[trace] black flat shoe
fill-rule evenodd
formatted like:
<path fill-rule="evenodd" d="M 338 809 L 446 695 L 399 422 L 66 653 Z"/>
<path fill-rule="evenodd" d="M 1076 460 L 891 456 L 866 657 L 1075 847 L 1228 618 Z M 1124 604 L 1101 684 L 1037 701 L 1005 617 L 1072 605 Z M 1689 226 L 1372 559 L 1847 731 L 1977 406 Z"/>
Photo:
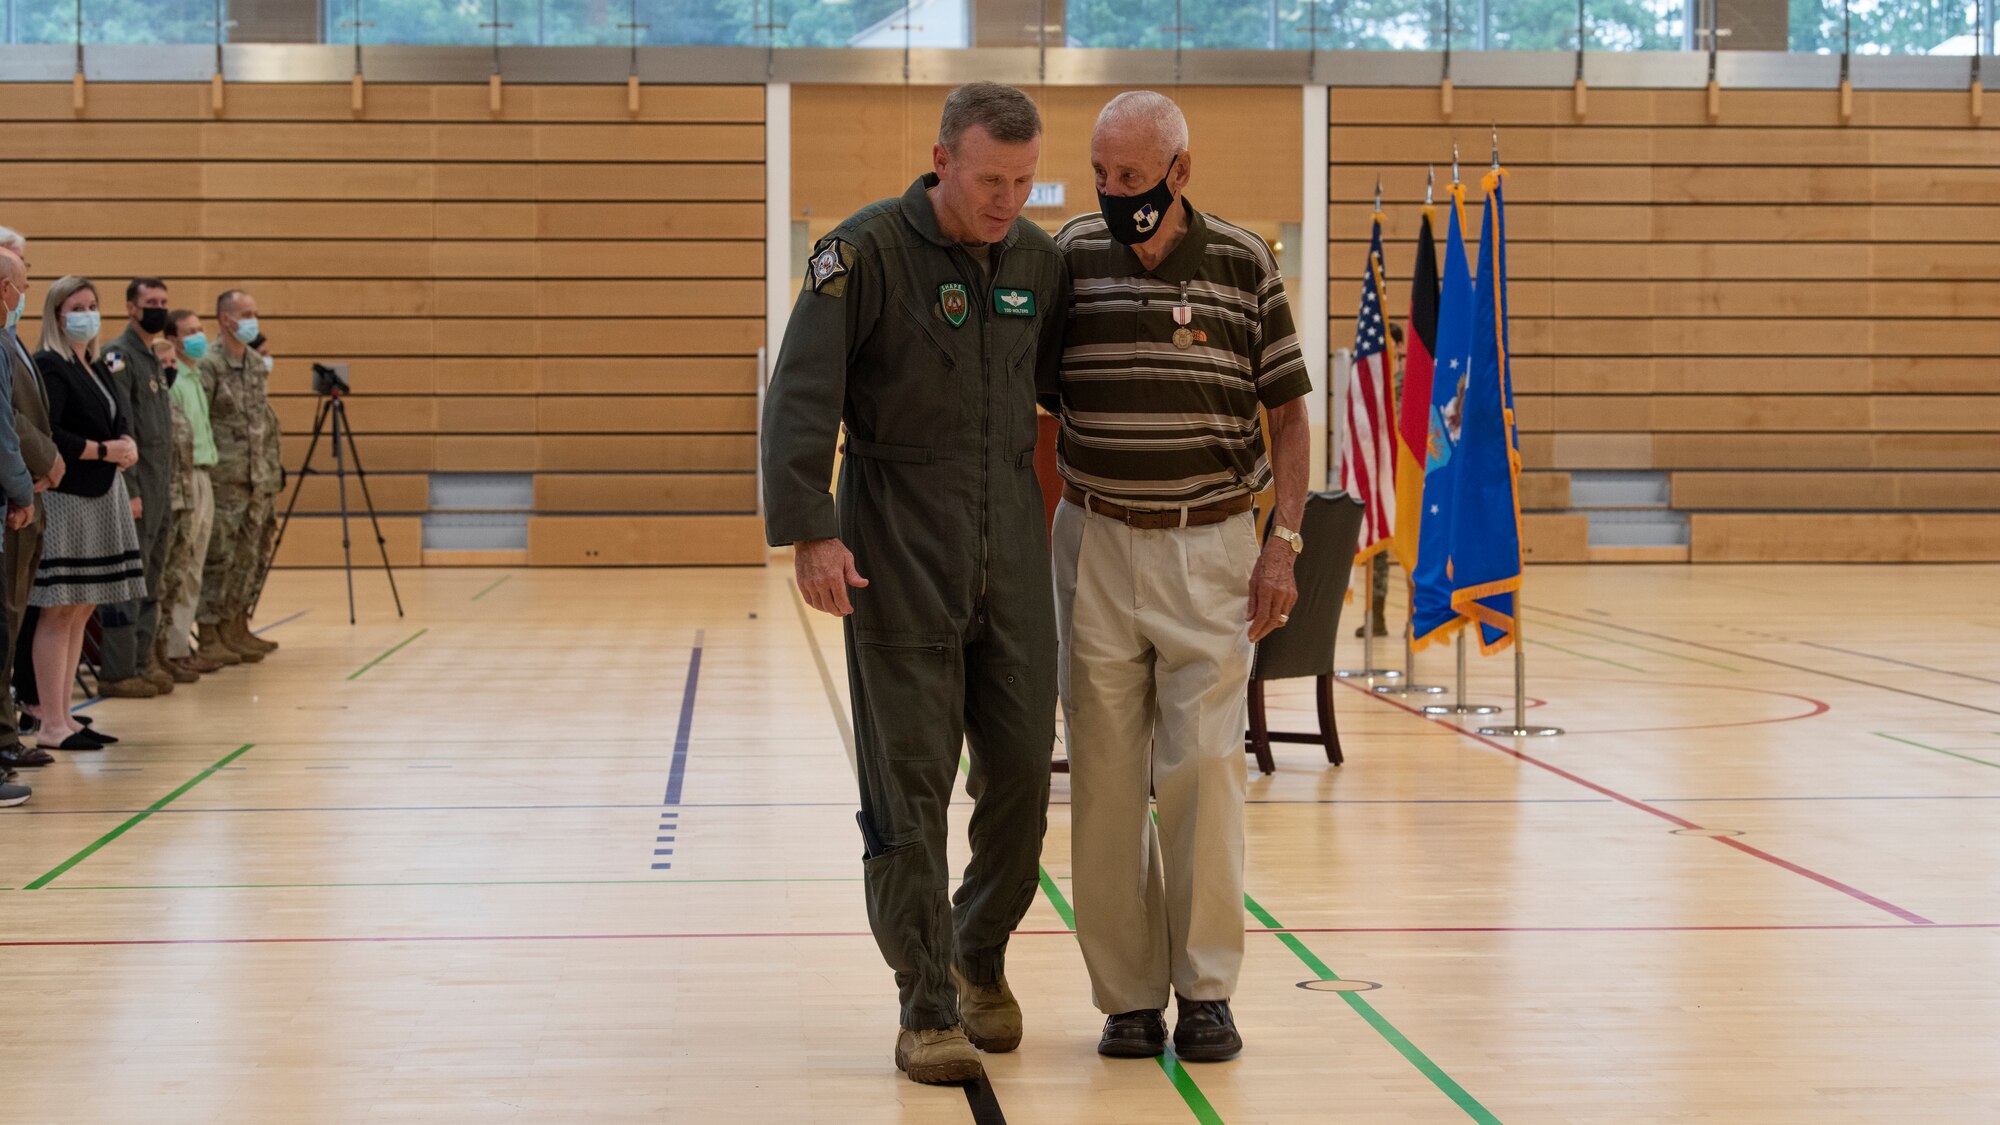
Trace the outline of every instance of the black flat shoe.
<path fill-rule="evenodd" d="M 1173 1037 L 1176 1056 L 1184 1061 L 1207 1062 L 1224 1061 L 1235 1057 L 1241 1052 L 1243 1045 L 1227 1000 L 1199 1001 L 1178 997 L 1178 1017 Z"/>
<path fill-rule="evenodd" d="M 1152 1009 L 1132 1011 L 1108 1016 L 1097 1050 L 1100 1055 L 1119 1058 L 1154 1058 L 1164 1054 L 1167 1036 L 1163 1010 Z"/>
<path fill-rule="evenodd" d="M 79 730 L 66 738 L 59 744 L 53 746 L 37 732 L 37 748 L 44 750 L 83 751 L 102 751 L 105 744 L 90 735 L 88 731 Z"/>

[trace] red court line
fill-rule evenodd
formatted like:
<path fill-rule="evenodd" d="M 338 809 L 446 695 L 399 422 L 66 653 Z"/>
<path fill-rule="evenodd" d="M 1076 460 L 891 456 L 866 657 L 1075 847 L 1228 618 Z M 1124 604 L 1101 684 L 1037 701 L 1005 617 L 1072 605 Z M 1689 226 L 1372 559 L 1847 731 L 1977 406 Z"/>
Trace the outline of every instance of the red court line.
<path fill-rule="evenodd" d="M 1470 739 L 1634 808 L 1684 828 L 1701 830 L 1703 826 L 1603 786 L 1485 736 L 1423 714 L 1420 710 L 1358 686 L 1347 680 L 1337 680 L 1342 684 L 1370 698 L 1400 709 L 1428 722 L 1456 731 Z M 1809 879 L 1917 925 L 1935 925 L 1931 920 L 1839 881 L 1729 837 L 1711 837 L 1718 842 Z"/>
<path fill-rule="evenodd" d="M 472 943 L 524 942 L 787 939 L 818 938 L 872 938 L 870 931 L 801 931 L 797 932 L 685 932 L 663 933 L 355 936 L 243 938 L 103 939 L 0 941 L 0 948 L 262 945 Z M 1286 927 L 1282 928 L 1245 927 L 1245 934 L 1378 934 L 1777 932 L 1911 930 L 1907 924 L 1849 924 L 1796 924 L 1601 926 Z M 1998 923 L 1927 923 L 1925 929 L 2000 929 Z M 1074 936 L 1074 929 L 1014 930 L 1013 937 Z"/>

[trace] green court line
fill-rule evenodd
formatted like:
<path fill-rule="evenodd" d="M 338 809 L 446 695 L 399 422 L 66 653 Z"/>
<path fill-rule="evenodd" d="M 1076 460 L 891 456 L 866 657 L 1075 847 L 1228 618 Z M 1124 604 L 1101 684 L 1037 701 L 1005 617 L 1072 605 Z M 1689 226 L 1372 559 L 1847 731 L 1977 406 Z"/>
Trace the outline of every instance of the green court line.
<path fill-rule="evenodd" d="M 1204 1125 L 1223 1125 L 1223 1120 L 1184 1066 L 1170 1051 L 1155 1060 L 1182 1098 L 1197 1121 Z M 1075 918 L 1073 908 L 1045 867 L 1038 867 L 1040 886 L 1048 900 L 1068 929 L 1075 930 Z"/>
<path fill-rule="evenodd" d="M 1642 675 L 1650 674 L 1646 670 L 1616 661 L 1571 649 L 1549 642 L 1545 639 L 1537 638 L 1532 644 L 1551 649 L 1585 659 L 1610 665 Z"/>
<path fill-rule="evenodd" d="M 428 629 L 424 628 L 380 655 L 347 677 L 347 681 L 353 681 L 369 670 L 426 633 Z"/>
<path fill-rule="evenodd" d="M 2000 768 L 2000 762 L 1994 762 L 1954 751 L 1932 746 L 1913 740 L 1882 732 L 1872 732 L 1878 737 L 1971 762 L 1995 768 Z"/>
<path fill-rule="evenodd" d="M 1499 1119 L 1477 1101 L 1356 992 L 1338 992 L 1339 996 L 1401 1054 L 1474 1120 L 1489 1125 L 1499 1125 Z M 1322 980 L 1342 980 L 1293 933 L 1276 933 L 1276 937 Z M 1245 906 L 1259 921 L 1272 930 L 1282 930 L 1281 924 L 1246 893 L 1244 900 Z"/>
<path fill-rule="evenodd" d="M 41 889 L 135 826 L 166 806 L 253 748 L 254 744 L 244 744 L 144 810 L 132 816 L 45 874 L 25 886 L 25 890 Z"/>
<path fill-rule="evenodd" d="M 476 601 L 481 599 L 494 589 L 511 579 L 512 575 L 508 574 L 503 576 L 493 583 L 472 596 L 470 600 Z"/>
<path fill-rule="evenodd" d="M 1560 631 L 1596 640 L 1712 667 L 1729 672 L 1741 674 L 1741 670 L 1724 664 L 1638 644 L 1617 638 L 1607 637 L 1556 624 L 1545 619 L 1538 619 L 1538 627 L 1556 629 Z"/>

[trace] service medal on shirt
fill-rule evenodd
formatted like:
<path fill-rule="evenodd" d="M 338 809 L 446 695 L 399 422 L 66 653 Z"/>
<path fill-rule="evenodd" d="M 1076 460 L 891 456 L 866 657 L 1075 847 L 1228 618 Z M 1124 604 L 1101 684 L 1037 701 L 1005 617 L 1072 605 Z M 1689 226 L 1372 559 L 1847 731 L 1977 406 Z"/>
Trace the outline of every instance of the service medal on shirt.
<path fill-rule="evenodd" d="M 1176 329 L 1172 336 L 1172 343 L 1178 349 L 1187 350 L 1194 344 L 1194 333 L 1188 328 L 1182 327 Z"/>

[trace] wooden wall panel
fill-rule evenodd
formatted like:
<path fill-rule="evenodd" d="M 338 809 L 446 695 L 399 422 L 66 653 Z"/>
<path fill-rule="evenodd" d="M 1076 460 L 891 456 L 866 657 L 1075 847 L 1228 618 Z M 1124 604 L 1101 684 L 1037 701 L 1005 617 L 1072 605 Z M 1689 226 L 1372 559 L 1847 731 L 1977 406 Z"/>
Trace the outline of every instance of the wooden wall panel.
<path fill-rule="evenodd" d="M 218 114 L 203 84 L 97 84 L 79 116 L 65 84 L 9 84 L 0 130 L 9 173 L 0 179 L 0 220 L 28 234 L 36 284 L 73 272 L 99 280 L 109 335 L 118 332 L 123 281 L 136 274 L 166 277 L 175 304 L 209 314 L 224 288 L 251 291 L 279 361 L 271 380 L 288 466 L 298 468 L 318 402 L 308 393 L 311 360 L 349 361 L 356 390 L 348 409 L 381 511 L 393 514 L 407 565 L 421 557 L 415 514 L 427 510 L 429 472 L 560 472 L 560 482 L 536 492 L 559 512 L 754 513 L 756 353 L 764 341 L 764 92 L 758 87 L 645 87 L 635 115 L 621 86 L 507 87 L 496 114 L 482 85 L 373 84 L 357 117 L 347 84 L 231 86 Z M 617 562 L 689 561 L 664 532 L 620 537 Z M 287 566 L 328 561 L 318 524 L 286 552 Z M 300 504 L 305 515 L 333 509 L 332 481 L 311 480 Z M 603 508 L 578 507 L 602 478 Z M 722 560 L 762 562 L 762 548 Z M 332 468 L 324 445 L 315 467 Z"/>
<path fill-rule="evenodd" d="M 1455 140 L 1478 176 L 1496 123 L 1508 176 L 1513 358 L 1524 461 L 1531 470 L 1671 470 L 1675 507 L 1694 515 L 1694 560 L 1995 557 L 2000 524 L 1941 513 L 1999 507 L 1992 475 L 2000 460 L 2000 218 L 2000 130 L 1970 121 L 1962 93 L 1875 90 L 1856 94 L 1852 122 L 1840 121 L 1835 98 L 1818 91 L 1729 91 L 1720 121 L 1709 122 L 1702 91 L 1593 90 L 1588 119 L 1575 120 L 1571 90 L 1460 89 L 1452 121 L 1441 119 L 1434 91 L 1336 88 L 1330 93 L 1330 324 L 1336 344 L 1351 330 L 1353 265 L 1364 256 L 1376 178 L 1385 188 L 1391 306 L 1407 307 L 1395 279 L 1409 277 L 1425 174 L 1448 161 Z M 1477 241 L 1482 191 L 1470 184 L 1467 238 Z M 1854 513 L 1852 526 L 1799 520 L 1797 512 Z M 1530 476 L 1537 506 L 1554 498 L 1553 477 Z M 1860 546 L 1878 531 L 1892 542 Z"/>
<path fill-rule="evenodd" d="M 535 516 L 529 523 L 529 553 L 531 564 L 559 566 L 695 565 L 754 565 L 763 563 L 767 555 L 761 520 L 754 515 L 701 515 Z"/>
<path fill-rule="evenodd" d="M 281 567 L 333 567 L 342 565 L 341 522 L 337 515 L 301 515 L 296 516 L 288 526 L 274 565 Z M 383 515 L 379 521 L 391 564 L 397 568 L 422 566 L 422 522 L 420 517 Z M 358 523 L 350 518 L 348 531 L 354 564 L 357 570 L 380 569 L 381 552 L 363 515 Z"/>
<path fill-rule="evenodd" d="M 815 238 L 867 203 L 903 192 L 917 175 L 930 169 L 938 119 L 948 87 L 802 86 L 793 87 L 793 218 L 807 222 Z M 1188 197 L 1198 206 L 1274 239 L 1281 224 L 1301 220 L 1302 147 L 1298 142 L 1304 114 L 1294 88 L 1182 87 L 1172 90 L 1189 121 L 1193 165 Z M 1042 110 L 1045 132 L 1038 180 L 1065 184 L 1067 205 L 1062 210 L 1029 210 L 1028 216 L 1053 230 L 1069 217 L 1096 209 L 1088 145 L 1096 114 L 1122 88 L 1050 87 L 1029 89 Z"/>

